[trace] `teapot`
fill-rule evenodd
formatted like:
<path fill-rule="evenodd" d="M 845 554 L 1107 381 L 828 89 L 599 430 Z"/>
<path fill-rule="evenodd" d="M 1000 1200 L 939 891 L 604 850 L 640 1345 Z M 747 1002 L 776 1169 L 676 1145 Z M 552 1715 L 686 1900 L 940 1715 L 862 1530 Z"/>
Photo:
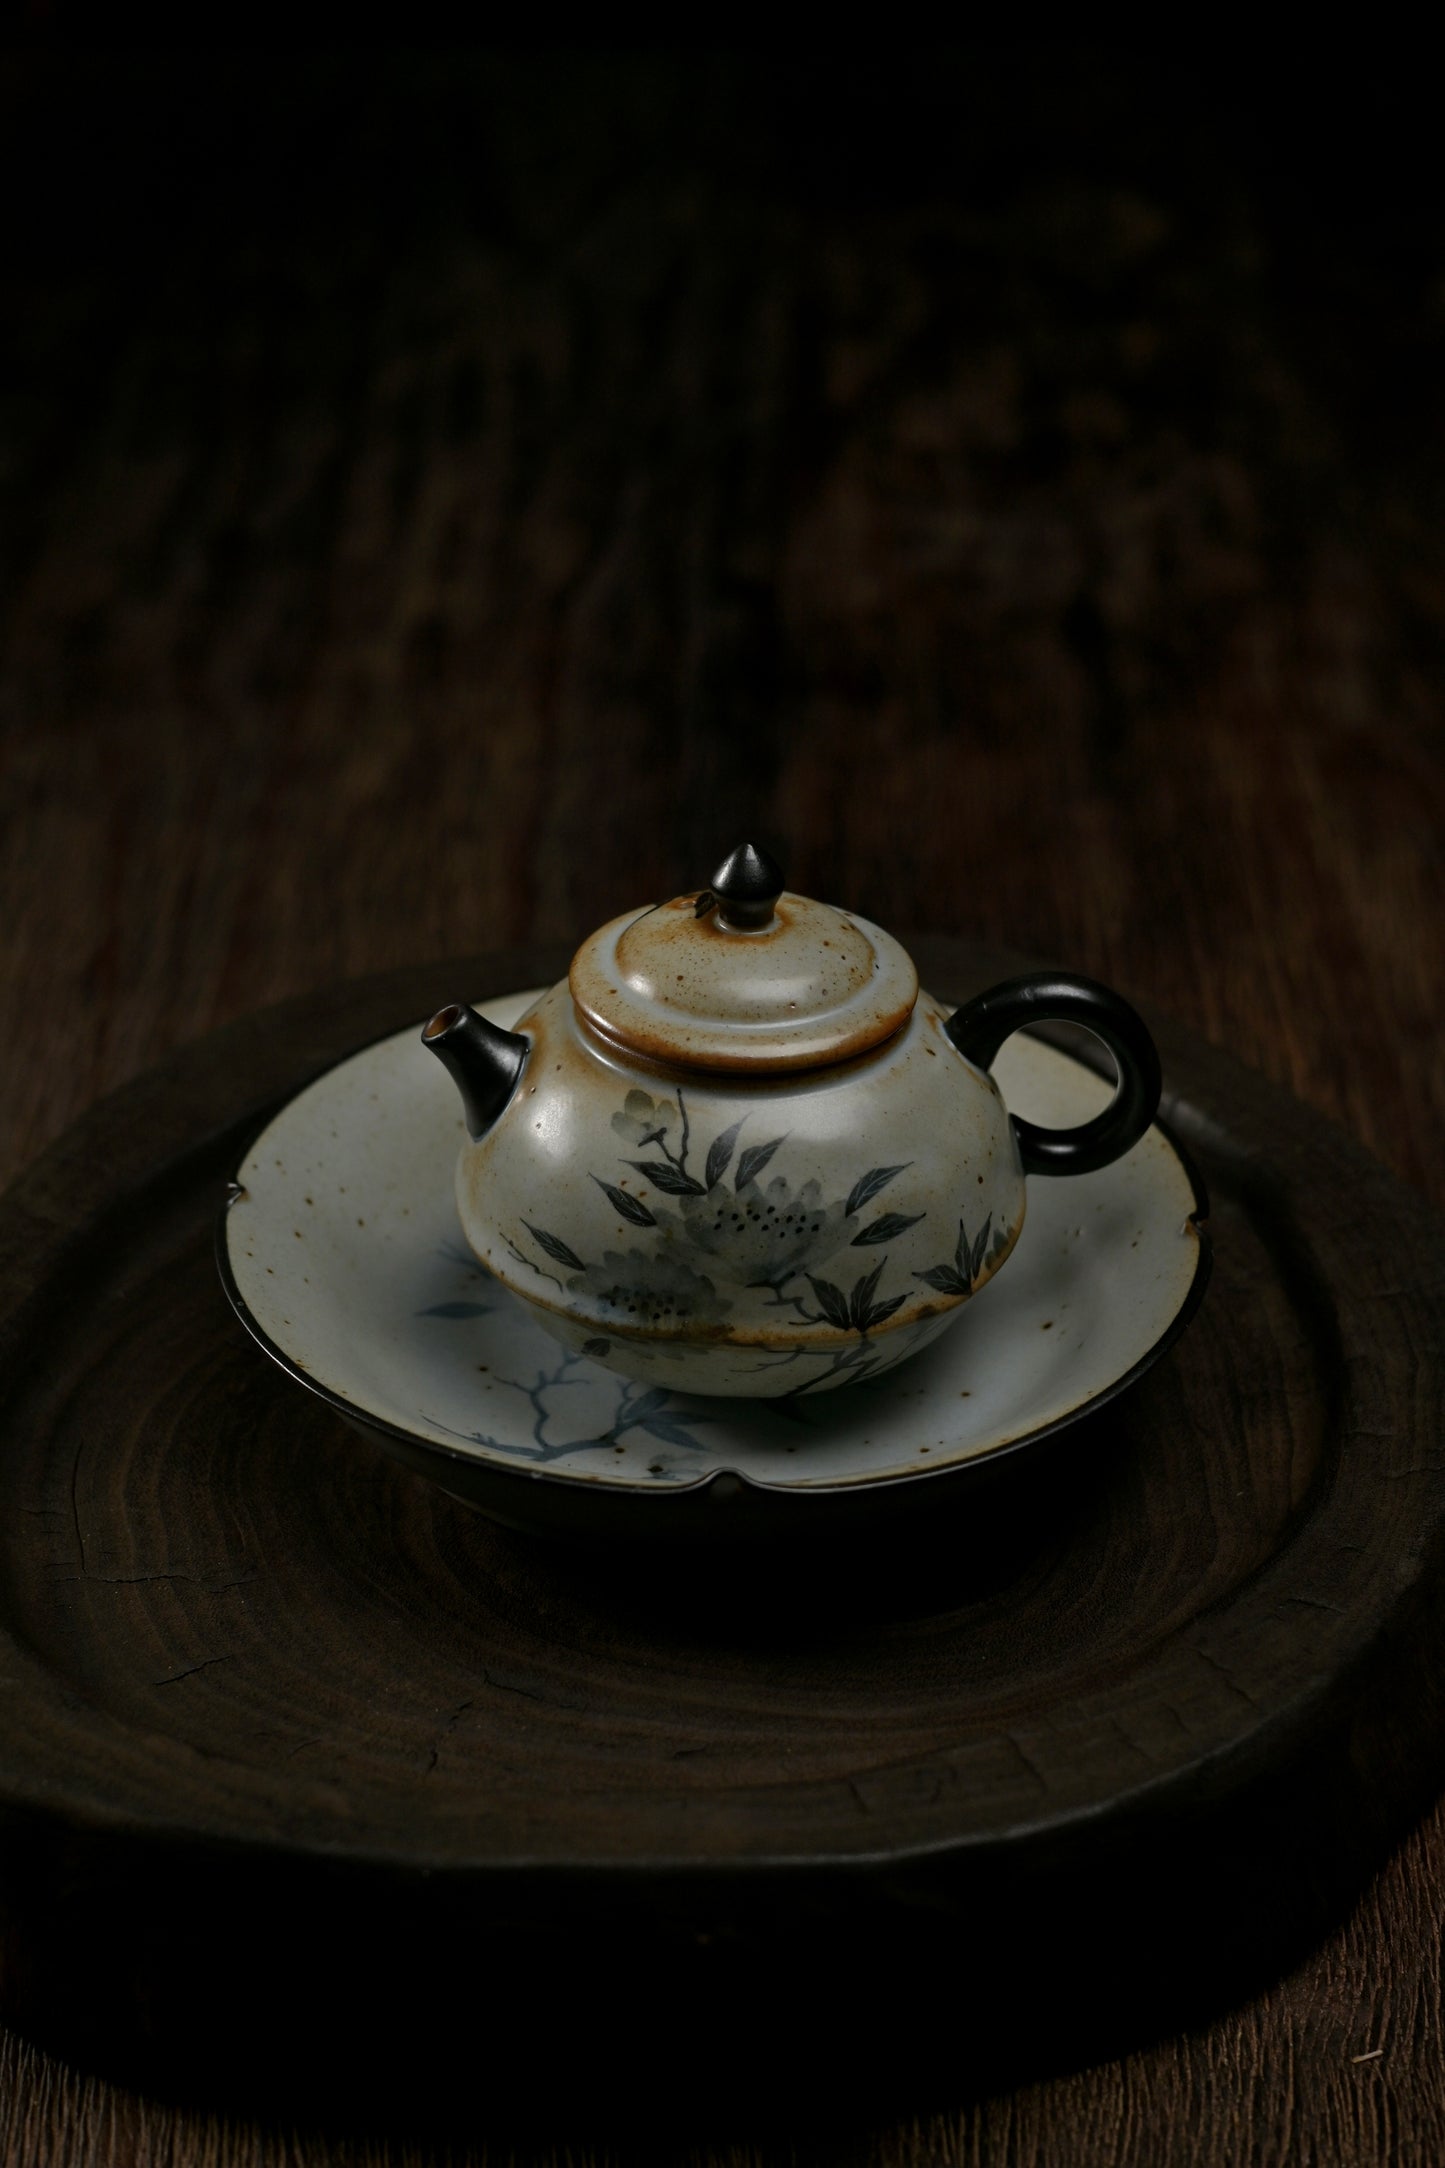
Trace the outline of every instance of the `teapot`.
<path fill-rule="evenodd" d="M 1048 971 L 1011 979 L 948 1011 L 920 988 L 914 963 L 897 940 L 862 916 L 791 892 L 768 854 L 748 843 L 731 854 L 706 887 L 614 918 L 581 944 L 567 974 L 506 1031 L 457 1002 L 438 1010 L 421 1034 L 459 1086 L 467 1135 L 455 1171 L 461 1225 L 477 1258 L 571 1350 L 670 1391 L 769 1398 L 837 1387 L 888 1369 L 936 1338 L 1007 1262 L 1025 1221 L 1026 1180 L 1088 1173 L 1124 1154 L 1150 1125 L 1161 1093 L 1158 1055 L 1143 1021 L 1123 999 L 1092 980 Z M 1096 1118 L 1064 1131 L 1009 1115 L 989 1068 L 1017 1029 L 1051 1022 L 1080 1024 L 1104 1042 L 1118 1071 L 1114 1099 Z"/>

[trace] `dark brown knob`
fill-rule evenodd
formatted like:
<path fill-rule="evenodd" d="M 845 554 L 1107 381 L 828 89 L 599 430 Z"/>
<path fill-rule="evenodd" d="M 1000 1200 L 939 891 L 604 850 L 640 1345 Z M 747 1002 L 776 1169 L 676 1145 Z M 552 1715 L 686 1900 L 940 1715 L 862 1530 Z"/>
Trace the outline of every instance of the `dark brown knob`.
<path fill-rule="evenodd" d="M 713 875 L 710 890 L 725 925 L 742 929 L 754 929 L 767 924 L 773 916 L 774 907 L 786 884 L 782 870 L 766 852 L 748 842 L 735 849 Z"/>

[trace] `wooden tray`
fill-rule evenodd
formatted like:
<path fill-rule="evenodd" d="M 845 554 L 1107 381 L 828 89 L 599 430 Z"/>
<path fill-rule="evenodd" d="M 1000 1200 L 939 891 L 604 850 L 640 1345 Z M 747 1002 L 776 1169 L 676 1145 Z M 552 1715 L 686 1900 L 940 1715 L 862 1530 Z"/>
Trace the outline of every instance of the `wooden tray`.
<path fill-rule="evenodd" d="M 216 1205 L 239 1146 L 275 1103 L 350 1047 L 424 1013 L 458 983 L 498 992 L 560 971 L 564 955 L 527 950 L 347 986 L 221 1031 L 98 1107 L 13 1189 L 0 1211 L 0 1853 L 7 2012 L 86 2060 L 175 2086 L 298 2080 L 536 2100 L 536 2089 L 697 2085 L 698 2059 L 727 2058 L 728 2083 L 858 2081 L 864 2066 L 917 2090 L 922 2061 L 951 2073 L 1082 2054 L 1245 1989 L 1319 1928 L 1433 1787 L 1442 1591 L 1441 1230 L 1419 1201 L 1328 1126 L 1222 1056 L 1163 1025 L 1167 1117 L 1201 1167 L 1212 1198 L 1216 1269 L 1209 1300 L 1174 1354 L 1056 1453 L 992 1494 L 977 1518 L 784 1572 L 610 1569 L 501 1530 L 393 1464 L 263 1359 L 230 1315 L 210 1256 Z M 955 1001 L 1021 965 L 1012 955 L 937 940 L 915 944 L 924 982 Z"/>

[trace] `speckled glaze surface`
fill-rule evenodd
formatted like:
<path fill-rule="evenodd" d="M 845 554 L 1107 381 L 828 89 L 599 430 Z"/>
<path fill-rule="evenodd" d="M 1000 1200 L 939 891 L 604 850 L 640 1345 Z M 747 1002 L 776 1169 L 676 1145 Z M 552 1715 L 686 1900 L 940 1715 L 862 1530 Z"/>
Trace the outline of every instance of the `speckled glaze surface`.
<path fill-rule="evenodd" d="M 1112 1166 L 1065 1182 L 1037 1182 L 1009 1267 L 962 1306 L 958 1322 L 903 1370 L 862 1370 L 825 1392 L 800 1375 L 785 1393 L 763 1399 L 689 1395 L 668 1378 L 628 1379 L 564 1342 L 535 1305 L 519 1300 L 460 1244 L 453 1200 L 453 1164 L 464 1135 L 453 1084 L 410 1029 L 361 1052 L 302 1091 L 268 1126 L 241 1166 L 222 1241 L 232 1296 L 246 1324 L 292 1373 L 363 1424 L 435 1452 L 441 1481 L 460 1456 L 558 1481 L 645 1491 L 694 1486 L 729 1470 L 762 1488 L 867 1487 L 983 1459 L 1083 1413 L 1167 1344 L 1200 1281 L 1202 1259 L 1192 1180 L 1166 1135 L 1156 1126 Z M 1021 1035 L 997 1059 L 1002 1092 L 1031 1117 L 1064 1126 L 1089 1117 L 1109 1099 L 1108 1085 L 1070 1057 Z M 538 1001 L 528 994 L 485 1004 L 487 1017 L 509 1026 Z M 861 1227 L 890 1202 L 891 1183 L 854 1214 Z M 872 1271 L 889 1246 L 851 1251 Z M 703 1124 L 688 1157 L 718 1140 Z M 734 1142 L 731 1173 L 744 1146 L 746 1125 Z"/>
<path fill-rule="evenodd" d="M 918 992 L 917 970 L 896 939 L 864 918 L 788 891 L 779 895 L 767 922 L 753 929 L 729 925 L 701 892 L 618 917 L 589 937 L 578 950 L 569 972 L 570 991 L 582 1016 L 599 1036 L 662 1063 L 749 1075 L 795 1071 L 848 1059 L 892 1036 L 906 1022 Z"/>
<path fill-rule="evenodd" d="M 581 1025 L 567 983 L 552 988 L 516 1025 L 532 1046 L 515 1096 L 493 1128 L 459 1152 L 456 1189 L 462 1227 L 479 1260 L 567 1346 L 639 1378 L 682 1391 L 755 1396 L 830 1386 L 889 1367 L 927 1344 L 1006 1259 L 1023 1222 L 1026 1189 L 1004 1104 L 994 1080 L 967 1064 L 945 1035 L 946 1012 L 925 995 L 881 1048 L 797 1077 L 695 1072 L 673 1083 Z"/>

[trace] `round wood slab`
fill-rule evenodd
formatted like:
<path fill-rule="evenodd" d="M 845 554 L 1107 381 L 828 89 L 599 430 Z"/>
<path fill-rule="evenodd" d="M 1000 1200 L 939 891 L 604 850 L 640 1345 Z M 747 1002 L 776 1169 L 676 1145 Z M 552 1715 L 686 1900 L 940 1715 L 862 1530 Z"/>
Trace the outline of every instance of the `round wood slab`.
<path fill-rule="evenodd" d="M 394 1464 L 265 1360 L 236 1323 L 217 1284 L 210 1243 L 227 1172 L 268 1109 L 351 1046 L 426 1013 L 457 984 L 498 991 L 549 977 L 566 957 L 528 950 L 348 986 L 219 1032 L 92 1111 L 0 1206 L 0 1864 L 10 2013 L 89 2058 L 187 2075 L 331 2068 L 504 2085 L 525 2067 L 659 2083 L 656 2056 L 686 2006 L 688 2040 L 748 2041 L 748 2068 L 858 2054 L 984 2041 L 989 2055 L 1077 2052 L 1128 1981 L 1134 2023 L 1242 1984 L 1338 1900 L 1439 1775 L 1430 1717 L 1442 1605 L 1441 1230 L 1419 1201 L 1331 1128 L 1232 1062 L 1164 1025 L 1165 1116 L 1200 1166 L 1212 1200 L 1215 1276 L 1208 1302 L 1172 1356 L 1052 1455 L 927 1537 L 910 1529 L 817 1562 L 659 1569 L 573 1554 L 503 1530 Z M 954 1001 L 1019 966 L 996 950 L 918 942 L 924 983 Z M 947 1992 L 899 1993 L 943 1958 Z"/>

